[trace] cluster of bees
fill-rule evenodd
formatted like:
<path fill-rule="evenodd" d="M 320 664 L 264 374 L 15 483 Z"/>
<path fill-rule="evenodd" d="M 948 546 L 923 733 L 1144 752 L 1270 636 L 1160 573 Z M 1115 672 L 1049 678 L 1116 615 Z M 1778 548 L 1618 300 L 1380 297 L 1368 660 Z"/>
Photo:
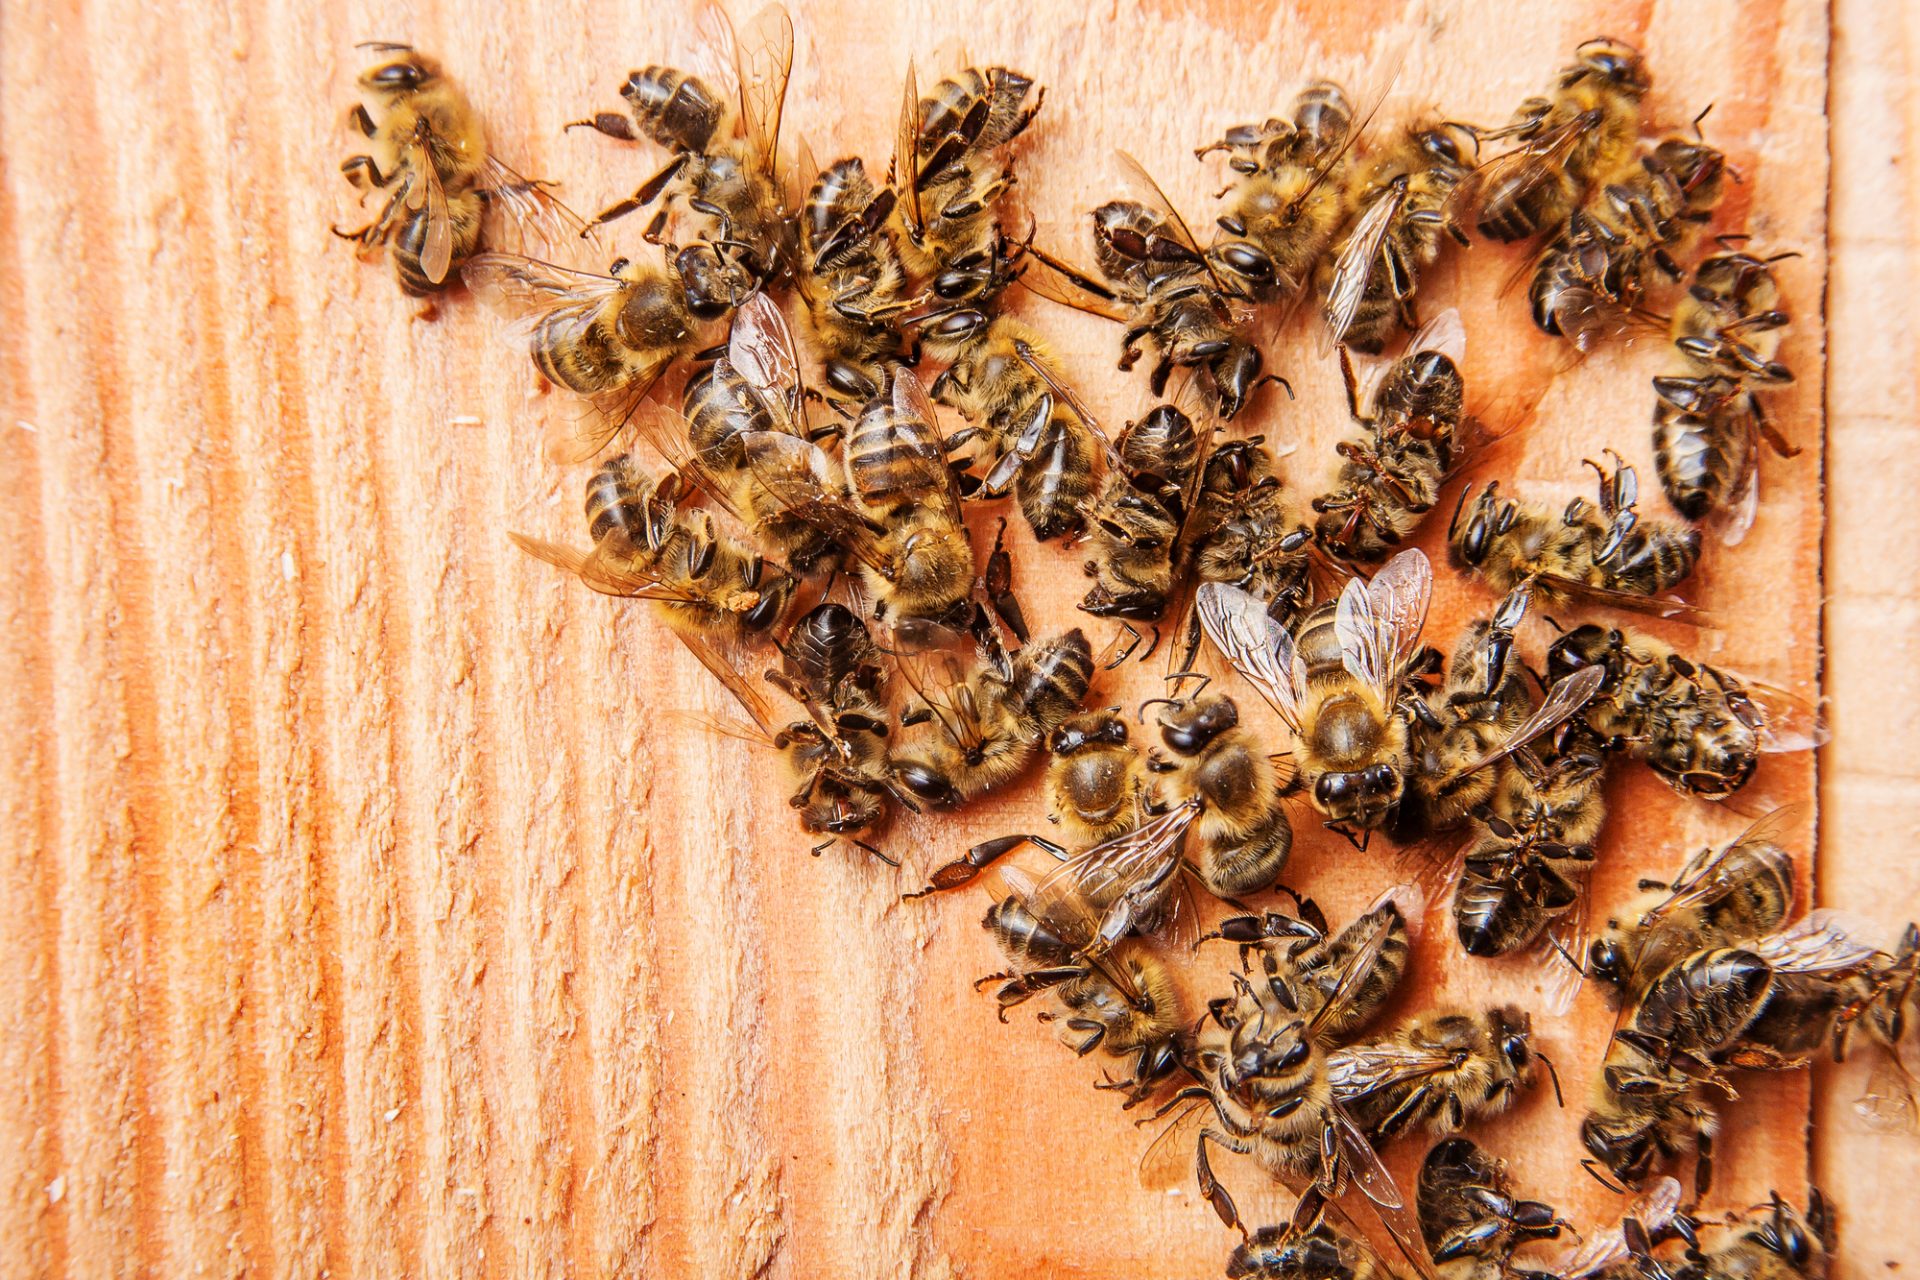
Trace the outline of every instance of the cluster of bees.
<path fill-rule="evenodd" d="M 342 171 L 386 204 L 351 241 L 389 256 L 403 290 L 431 301 L 457 281 L 504 311 L 543 378 L 588 400 L 559 451 L 600 461 L 586 486 L 587 548 L 514 538 L 599 593 L 649 602 L 748 715 L 743 726 L 791 775 L 791 803 L 817 854 L 840 840 L 897 866 L 878 842 L 898 814 L 960 809 L 1043 764 L 1051 835 L 1008 834 L 939 865 L 916 897 L 980 882 L 993 897 L 984 922 L 1009 967 L 984 979 L 1002 1013 L 1036 1000 L 1077 1051 L 1111 1061 L 1105 1086 L 1167 1118 L 1141 1167 L 1150 1185 L 1186 1177 L 1243 1238 L 1228 1275 L 1343 1280 L 1387 1271 L 1340 1206 L 1364 1202 L 1420 1274 L 1507 1275 L 1520 1248 L 1566 1227 L 1550 1206 L 1516 1198 L 1501 1162 L 1455 1134 L 1555 1075 L 1520 1008 L 1433 1009 L 1384 1031 L 1369 1026 L 1408 968 L 1421 888 L 1448 887 L 1455 937 L 1472 957 L 1534 952 L 1558 968 L 1557 1011 L 1582 981 L 1602 983 L 1621 1011 L 1582 1131 L 1594 1176 L 1643 1197 L 1550 1274 L 1824 1278 L 1832 1239 L 1827 1206 L 1772 1203 L 1716 1221 L 1688 1212 L 1668 1166 L 1692 1153 L 1695 1201 L 1709 1191 L 1717 1108 L 1732 1071 L 1795 1069 L 1863 1034 L 1885 1058 L 1864 1107 L 1887 1123 L 1911 1123 L 1915 1105 L 1900 1054 L 1920 968 L 1920 929 L 1883 949 L 1828 912 L 1795 913 L 1790 811 L 1776 810 L 1590 930 L 1586 887 L 1606 815 L 1604 776 L 1637 760 L 1682 795 L 1720 802 L 1745 788 L 1767 753 L 1810 749 L 1823 733 L 1809 705 L 1615 620 L 1562 627 L 1536 672 L 1514 636 L 1533 605 L 1706 621 L 1674 592 L 1698 567 L 1706 523 L 1735 543 L 1754 519 L 1760 442 L 1791 456 L 1761 398 L 1794 376 L 1776 356 L 1788 321 L 1772 265 L 1736 236 L 1687 267 L 1731 170 L 1700 130 L 1644 137 L 1645 60 L 1618 40 L 1594 40 L 1502 126 L 1424 118 L 1387 131 L 1332 82 L 1310 84 L 1285 117 L 1234 128 L 1196 154 L 1224 154 L 1230 181 L 1205 244 L 1139 163 L 1123 157 L 1128 189 L 1090 212 L 1090 266 L 1037 239 L 1013 209 L 1015 151 L 1045 100 L 1033 78 L 1005 67 L 964 68 L 921 90 L 910 68 L 889 165 L 793 158 L 779 146 L 793 25 L 776 5 L 740 33 L 717 21 L 726 75 L 647 66 L 620 87 L 626 106 L 575 123 L 665 158 L 630 196 L 586 221 L 492 155 L 475 111 L 438 65 L 407 46 L 379 45 L 353 120 L 371 141 Z M 1497 601 L 1444 652 L 1423 642 L 1433 567 L 1407 544 L 1493 435 L 1469 410 L 1458 313 L 1418 317 L 1421 278 L 1477 238 L 1534 243 L 1529 298 L 1537 327 L 1582 352 L 1636 329 L 1663 328 L 1676 356 L 1652 396 L 1658 480 L 1678 519 L 1642 517 L 1633 467 L 1595 461 L 1598 495 L 1556 508 L 1487 482 L 1461 484 L 1447 531 L 1448 560 Z M 1343 374 L 1354 428 L 1306 501 L 1282 484 L 1276 449 L 1229 426 L 1272 385 L 1267 340 L 1307 301 Z M 962 513 L 1010 497 L 1038 540 L 1071 540 L 1092 582 L 1079 608 L 1119 629 L 1099 651 L 1082 628 L 1031 638 L 1002 538 L 979 557 Z M 1039 331 L 1006 309 L 1021 290 L 1122 324 L 1122 371 L 1150 354 L 1151 408 L 1113 433 L 1089 410 Z M 1423 868 L 1341 929 L 1279 882 L 1306 817 L 1365 847 L 1378 834 Z M 1299 1196 L 1291 1221 L 1247 1232 L 1209 1152 L 1244 1154 Z M 1157 651 L 1166 623 L 1166 693 L 1138 709 L 1156 741 L 1143 753 L 1121 709 L 1087 709 L 1103 673 Z M 1201 1009 L 1188 1008 L 1169 958 L 1211 939 L 1238 946 L 1240 967 Z M 1415 1129 L 1439 1134 L 1410 1204 L 1376 1152 Z M 1286 744 L 1244 717 L 1227 681 L 1196 670 L 1209 649 L 1285 724 Z M 591 251 L 634 214 L 647 250 L 594 271 L 550 260 Z M 1235 912 L 1200 937 L 1196 891 Z M 1291 910 L 1245 907 L 1274 890 Z"/>

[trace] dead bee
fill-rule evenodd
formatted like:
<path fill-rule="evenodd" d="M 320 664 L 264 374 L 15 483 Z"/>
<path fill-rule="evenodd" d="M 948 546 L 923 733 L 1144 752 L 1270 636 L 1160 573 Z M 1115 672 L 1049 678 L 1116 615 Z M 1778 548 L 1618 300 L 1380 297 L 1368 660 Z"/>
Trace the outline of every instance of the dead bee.
<path fill-rule="evenodd" d="M 1192 577 L 1199 583 L 1226 583 L 1263 599 L 1276 616 L 1292 620 L 1313 601 L 1313 532 L 1285 490 L 1274 456 L 1260 436 L 1226 441 L 1208 452 L 1199 473 L 1199 482 L 1175 561 L 1191 566 Z M 1198 642 L 1197 633 L 1188 636 L 1192 645 Z M 1190 632 L 1191 622 L 1180 631 Z"/>
<path fill-rule="evenodd" d="M 1697 563 L 1701 539 L 1697 530 L 1661 521 L 1642 521 L 1637 514 L 1637 479 L 1633 468 L 1614 455 L 1611 471 L 1589 460 L 1599 478 L 1598 506 L 1577 497 L 1558 515 L 1539 505 L 1498 497 L 1497 482 L 1490 482 L 1470 504 L 1471 486 L 1463 491 L 1449 528 L 1449 553 L 1454 566 L 1483 579 L 1493 590 L 1504 594 L 1523 582 L 1531 584 L 1537 595 L 1554 602 L 1575 599 L 1649 612 L 1681 613 L 1689 610 L 1682 602 L 1653 598 L 1688 579 Z"/>
<path fill-rule="evenodd" d="M 1383 1267 L 1370 1247 L 1338 1231 L 1323 1221 L 1303 1230 L 1298 1224 L 1259 1227 L 1231 1252 L 1225 1269 L 1228 1280 L 1391 1280 L 1392 1272 Z"/>
<path fill-rule="evenodd" d="M 1548 1203 L 1515 1198 L 1503 1161 L 1496 1160 L 1466 1138 L 1450 1137 L 1436 1144 L 1426 1155 L 1416 1186 L 1417 1215 L 1423 1240 L 1443 1280 L 1503 1280 L 1511 1273 L 1514 1251 L 1533 1240 L 1556 1239 L 1568 1226 Z"/>
<path fill-rule="evenodd" d="M 1448 1011 L 1427 1014 L 1382 1035 L 1328 1052 L 1326 1064 L 1335 1097 L 1373 1143 L 1389 1139 L 1418 1124 L 1440 1134 L 1456 1133 L 1468 1120 L 1489 1118 L 1505 1112 L 1535 1080 L 1540 1057 L 1531 1045 L 1531 1017 L 1515 1006 L 1498 1006 L 1475 1013 Z"/>
<path fill-rule="evenodd" d="M 1729 1237 L 1704 1250 L 1704 1257 L 1682 1269 L 1687 1274 L 1695 1273 L 1732 1280 L 1825 1280 L 1833 1265 L 1836 1234 L 1832 1208 L 1817 1187 L 1808 1189 L 1808 1209 L 1803 1217 L 1775 1192 L 1768 1201 L 1730 1219 L 1725 1225 Z M 1648 1280 L 1669 1280 L 1669 1270 L 1657 1263 L 1650 1268 L 1644 1260 L 1641 1267 Z"/>
<path fill-rule="evenodd" d="M 1190 416 L 1175 404 L 1161 404 L 1122 431 L 1102 487 L 1091 503 L 1086 535 L 1092 551 L 1082 567 L 1095 582 L 1078 607 L 1097 616 L 1153 621 L 1162 615 L 1177 586 L 1183 528 L 1196 502 L 1202 447 Z"/>
<path fill-rule="evenodd" d="M 1421 274 L 1433 265 L 1449 238 L 1465 246 L 1468 237 L 1454 219 L 1453 194 L 1472 168 L 1479 142 L 1469 127 L 1448 121 L 1409 127 L 1369 165 L 1365 175 L 1345 194 L 1352 221 L 1319 264 L 1325 287 L 1324 319 L 1328 345 L 1342 345 L 1377 355 L 1398 328 L 1411 332 L 1419 328 L 1414 309 Z"/>
<path fill-rule="evenodd" d="M 577 271 L 513 254 L 481 253 L 469 259 L 462 271 L 467 286 L 516 322 L 511 335 L 526 346 L 538 371 L 548 380 L 593 401 L 597 412 L 581 422 L 571 439 L 557 450 L 566 461 L 590 458 L 606 447 L 630 422 L 654 385 L 674 362 L 696 354 L 703 346 L 701 321 L 688 306 L 684 283 L 672 266 L 651 266 L 623 258 L 615 260 L 606 275 Z"/>
<path fill-rule="evenodd" d="M 1643 100 L 1652 83 L 1640 53 L 1622 42 L 1604 37 L 1581 44 L 1576 61 L 1560 71 L 1547 95 L 1525 100 L 1505 127 L 1479 131 L 1480 141 L 1516 138 L 1513 149 L 1478 166 L 1456 189 L 1464 220 L 1472 220 L 1482 236 L 1503 241 L 1524 239 L 1562 224 L 1580 205 L 1591 183 L 1632 155 L 1639 132 Z"/>
<path fill-rule="evenodd" d="M 858 156 L 841 160 L 820 173 L 809 190 L 801 211 L 799 267 L 795 280 L 825 362 L 824 381 L 831 396 L 853 407 L 867 402 L 879 392 L 887 364 L 909 361 L 901 324 L 921 299 L 913 291 L 889 220 L 898 198 L 890 187 L 876 191 Z"/>
<path fill-rule="evenodd" d="M 430 297 L 444 289 L 452 276 L 478 249 L 488 208 L 496 205 L 537 236 L 547 239 L 580 223 L 546 191 L 546 182 L 524 179 L 489 153 L 484 126 L 463 92 L 446 75 L 437 62 L 405 45 L 376 42 L 360 46 L 386 55 L 356 80 L 372 109 L 361 103 L 350 112 L 350 123 L 369 140 L 370 152 L 344 160 L 340 170 L 357 190 L 390 192 L 377 218 L 356 231 L 333 233 L 356 243 L 363 254 L 386 246 L 402 289 L 411 296 Z"/>
<path fill-rule="evenodd" d="M 1092 652 L 1083 634 L 1076 628 L 1056 638 L 1020 648 L 1004 673 L 982 663 L 967 671 L 951 666 L 942 687 L 911 675 L 908 663 L 901 670 L 913 687 L 921 705 L 902 717 L 902 727 L 931 723 L 933 730 L 893 752 L 893 774 L 906 789 L 935 808 L 956 808 L 1006 783 L 1022 771 L 1054 730 L 1079 709 L 1092 680 Z"/>
<path fill-rule="evenodd" d="M 1241 726 L 1236 704 L 1227 696 L 1197 694 L 1189 699 L 1154 699 L 1166 707 L 1157 717 L 1163 742 L 1171 757 L 1150 753 L 1147 769 L 1156 776 L 1157 805 L 1167 808 L 1195 798 L 1203 804 L 1194 832 L 1199 842 L 1196 874 L 1209 891 L 1225 899 L 1256 893 L 1274 884 L 1283 870 L 1293 843 L 1292 826 L 1282 802 L 1286 780 L 1274 759 L 1251 731 Z"/>
<path fill-rule="evenodd" d="M 943 349 L 953 343 L 950 365 L 932 383 L 933 398 L 957 408 L 970 424 L 947 439 L 948 450 L 974 447 L 986 467 L 973 496 L 996 498 L 1013 491 L 1023 516 L 1041 541 L 1078 530 L 1095 485 L 1096 442 L 1049 349 L 1033 329 L 1009 317 L 964 308 L 951 313 L 924 331 L 927 343 Z"/>
<path fill-rule="evenodd" d="M 1032 78 L 1004 67 L 972 68 L 937 83 L 927 99 L 919 95 L 914 67 L 909 65 L 896 139 L 893 179 L 901 193 L 895 212 L 904 234 L 899 242 L 907 267 L 940 300 L 985 309 L 1017 275 L 1021 247 L 1010 240 L 1001 224 L 1003 201 L 1016 179 L 1001 157 L 1006 147 L 1026 129 L 1040 108 L 1045 90 L 1035 91 Z"/>
<path fill-rule="evenodd" d="M 1189 228 L 1159 187 L 1133 157 L 1121 152 L 1120 161 L 1139 196 L 1099 205 L 1091 214 L 1097 276 L 1034 247 L 1028 251 L 1037 264 L 1022 277 L 1023 285 L 1055 302 L 1125 325 L 1119 368 L 1127 371 L 1140 359 L 1142 341 L 1151 345 L 1157 357 L 1148 381 L 1152 395 L 1161 397 L 1175 368 L 1196 369 L 1215 412 L 1226 421 L 1236 416 L 1263 382 L 1283 380 L 1262 373 L 1263 355 L 1247 334 L 1248 315 L 1229 286 L 1198 247 Z"/>
<path fill-rule="evenodd" d="M 1138 825 L 1140 801 L 1146 782 L 1139 750 L 1130 740 L 1127 724 L 1115 709 L 1071 716 L 1054 729 L 1047 739 L 1050 759 L 1046 780 L 1048 818 L 1059 827 L 1067 847 L 1081 848 L 1114 838 Z"/>
<path fill-rule="evenodd" d="M 1638 313 L 1647 285 L 1648 266 L 1675 282 L 1684 274 L 1674 257 L 1708 220 L 1720 196 L 1725 167 L 1721 152 L 1686 138 L 1672 137 L 1601 185 L 1583 207 L 1572 214 L 1564 230 L 1536 264 L 1529 294 L 1533 319 L 1542 332 L 1568 338 L 1579 351 L 1587 351 L 1615 327 L 1614 320 Z"/>
<path fill-rule="evenodd" d="M 1313 499 L 1316 542 L 1330 556 L 1360 564 L 1380 563 L 1419 527 L 1452 473 L 1466 440 L 1460 438 L 1465 418 L 1465 390 L 1458 363 L 1464 356 L 1465 334 L 1456 311 L 1449 308 L 1410 341 L 1407 354 L 1392 364 L 1363 405 L 1350 359 L 1341 354 L 1351 413 L 1366 430 L 1336 446 L 1343 461 L 1330 489 Z"/>
<path fill-rule="evenodd" d="M 1548 651 L 1548 676 L 1557 680 L 1584 667 L 1597 666 L 1606 673 L 1598 693 L 1585 709 L 1585 720 L 1604 746 L 1643 761 L 1673 789 L 1708 800 L 1723 800 L 1751 780 L 1762 754 L 1809 750 L 1826 740 L 1827 730 L 1820 710 L 1784 691 L 1690 659 L 1666 643 L 1643 634 L 1585 624 L 1559 638 Z"/>
<path fill-rule="evenodd" d="M 1763 260 L 1743 252 L 1709 257 L 1698 265 L 1689 288 L 1675 304 L 1671 325 L 1673 344 L 1685 361 L 1685 372 L 1655 378 L 1654 443 L 1657 472 L 1669 501 L 1686 519 L 1698 521 L 1723 508 L 1728 512 L 1727 542 L 1738 542 L 1751 525 L 1757 506 L 1757 440 L 1763 437 L 1782 458 L 1798 454 L 1767 419 L 1759 393 L 1792 382 L 1792 371 L 1776 358 L 1788 321 L 1771 266 L 1787 254 Z"/>
<path fill-rule="evenodd" d="M 718 87 L 686 72 L 657 64 L 629 74 L 621 90 L 629 113 L 602 112 L 566 127 L 589 127 L 621 141 L 638 142 L 644 136 L 673 153 L 671 159 L 628 198 L 606 208 L 593 221 L 594 227 L 660 202 L 645 235 L 649 243 L 660 243 L 677 199 L 697 216 L 695 241 L 676 255 L 676 268 L 687 287 L 689 305 L 700 313 L 724 314 L 792 264 L 791 219 L 776 166 L 780 127 L 794 53 L 791 17 L 778 3 L 757 13 L 744 38 L 736 37 L 722 10 L 708 7 L 706 39 L 715 62 L 731 67 L 738 84 Z"/>

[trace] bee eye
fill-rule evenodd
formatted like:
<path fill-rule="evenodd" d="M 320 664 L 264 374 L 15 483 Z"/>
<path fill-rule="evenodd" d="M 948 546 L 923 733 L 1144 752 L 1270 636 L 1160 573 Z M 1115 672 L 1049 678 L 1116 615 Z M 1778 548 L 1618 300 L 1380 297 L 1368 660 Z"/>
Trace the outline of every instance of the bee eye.
<path fill-rule="evenodd" d="M 1610 941 L 1597 941 L 1590 947 L 1589 958 L 1589 967 L 1595 975 L 1611 979 L 1617 975 L 1620 957 L 1617 945 Z"/>
<path fill-rule="evenodd" d="M 1273 262 L 1264 252 L 1250 245 L 1242 244 L 1232 244 L 1220 250 L 1220 259 L 1223 265 L 1236 274 L 1255 281 L 1269 282 L 1275 279 L 1276 274 Z"/>
<path fill-rule="evenodd" d="M 1368 768 L 1365 774 L 1365 783 L 1369 790 L 1382 793 L 1391 791 L 1397 783 L 1397 773 L 1390 765 L 1377 764 Z"/>
<path fill-rule="evenodd" d="M 396 62 L 380 68 L 372 77 L 374 83 L 384 88 L 415 88 L 421 83 L 422 75 L 420 68 L 409 62 Z"/>
<path fill-rule="evenodd" d="M 1501 1045 L 1502 1053 L 1514 1067 L 1524 1067 L 1530 1059 L 1529 1043 L 1522 1037 L 1510 1035 L 1504 1038 Z"/>
<path fill-rule="evenodd" d="M 1312 1051 L 1307 1043 L 1302 1042 L 1291 1047 L 1282 1058 L 1280 1064 L 1282 1068 L 1289 1069 L 1297 1067 L 1306 1061 Z"/>
<path fill-rule="evenodd" d="M 1347 780 L 1345 775 L 1328 773 L 1321 776 L 1315 784 L 1315 797 L 1323 803 L 1329 803 L 1344 795 L 1347 790 Z"/>

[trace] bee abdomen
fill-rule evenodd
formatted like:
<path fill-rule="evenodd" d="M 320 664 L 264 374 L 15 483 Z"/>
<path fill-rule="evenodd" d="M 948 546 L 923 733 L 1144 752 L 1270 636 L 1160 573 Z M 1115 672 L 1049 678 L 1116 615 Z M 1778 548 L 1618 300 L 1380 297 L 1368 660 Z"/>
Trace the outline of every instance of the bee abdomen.
<path fill-rule="evenodd" d="M 728 109 L 701 79 L 669 67 L 655 65 L 630 74 L 622 92 L 641 128 L 660 145 L 679 151 L 700 152 L 706 149 Z"/>
<path fill-rule="evenodd" d="M 1079 708 L 1091 684 L 1093 665 L 1091 648 L 1083 633 L 1076 627 L 1053 640 L 1034 647 L 1038 652 L 1030 658 L 1026 649 L 1017 657 L 1010 694 L 1016 705 L 1025 709 L 1038 727 L 1043 738 Z"/>

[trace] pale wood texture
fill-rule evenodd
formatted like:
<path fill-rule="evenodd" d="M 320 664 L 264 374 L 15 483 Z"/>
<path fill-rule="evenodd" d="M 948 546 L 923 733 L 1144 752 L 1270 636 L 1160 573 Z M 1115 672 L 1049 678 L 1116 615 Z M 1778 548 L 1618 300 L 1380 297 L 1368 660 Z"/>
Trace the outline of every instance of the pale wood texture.
<path fill-rule="evenodd" d="M 512 16 L 464 3 L 153 7 L 92 0 L 52 15 L 12 2 L 0 18 L 0 297 L 5 299 L 6 658 L 0 728 L 17 755 L 0 786 L 4 1003 L 0 1065 L 18 1100 L 0 1115 L 0 1275 L 1215 1275 L 1233 1239 L 1193 1197 L 1148 1196 L 1132 1171 L 1146 1138 L 1030 1018 L 1002 1028 L 968 980 L 997 966 L 974 896 L 901 904 L 914 876 L 834 856 L 810 860 L 763 760 L 666 712 L 723 709 L 723 696 L 647 614 L 591 596 L 508 546 L 507 528 L 578 540 L 581 472 L 542 460 L 541 427 L 577 409 L 495 341 L 496 322 L 465 296 L 419 324 L 383 267 L 356 265 L 326 230 L 356 213 L 336 171 L 361 38 L 407 39 L 438 55 L 474 96 L 501 154 L 593 209 L 641 181 L 653 157 L 560 125 L 613 102 L 630 67 L 685 57 L 693 22 L 679 7 L 571 1 Z M 1884 157 L 1913 135 L 1905 29 L 1869 5 L 1842 5 L 1837 134 L 1895 138 L 1838 152 L 1834 272 L 1827 273 L 1828 10 L 1810 0 L 1638 3 L 1360 8 L 792 5 L 803 38 L 789 121 L 823 158 L 851 149 L 883 164 L 906 56 L 928 73 L 943 41 L 1038 75 L 1050 96 L 1019 162 L 1042 242 L 1083 253 L 1084 209 L 1115 190 L 1114 146 L 1137 153 L 1198 216 L 1216 182 L 1188 153 L 1228 124 L 1269 114 L 1316 74 L 1361 86 L 1404 50 L 1390 119 L 1435 106 L 1466 120 L 1500 119 L 1593 33 L 1646 49 L 1657 124 L 1677 128 L 1711 101 L 1710 135 L 1743 170 L 1719 224 L 1804 256 L 1784 265 L 1798 384 L 1776 407 L 1807 455 L 1767 465 L 1766 510 L 1738 553 L 1710 549 L 1699 594 L 1726 626 L 1693 642 L 1727 664 L 1811 694 L 1820 664 L 1822 289 L 1839 338 L 1828 395 L 1833 492 L 1831 670 L 1842 738 L 1829 753 L 1821 882 L 1832 896 L 1886 919 L 1912 910 L 1909 725 L 1879 733 L 1911 629 L 1910 544 L 1884 552 L 1884 505 L 1905 525 L 1913 326 L 1886 341 L 1912 266 L 1910 183 Z M 1587 484 L 1579 459 L 1612 444 L 1652 479 L 1646 422 L 1662 343 L 1610 350 L 1563 374 L 1499 286 L 1516 259 L 1481 246 L 1429 296 L 1468 315 L 1468 385 L 1490 410 L 1537 409 L 1496 465 L 1528 492 L 1560 502 Z M 1611 1014 L 1586 997 L 1570 1019 L 1536 1024 L 1570 1086 L 1566 1112 L 1539 1096 L 1479 1136 L 1585 1225 L 1619 1206 L 1576 1168 L 1574 1129 Z M 1596 892 L 1602 904 L 1744 822 L 1621 769 Z M 1843 1079 L 1821 1113 L 1820 1176 L 1842 1197 L 1859 1266 L 1912 1251 L 1911 1184 L 1878 1180 L 1865 1160 L 1913 1163 L 1914 1148 L 1852 1134 Z M 1808 1080 L 1754 1080 L 1731 1116 L 1716 1207 L 1806 1187 Z M 1334 372 L 1298 326 L 1274 346 L 1300 402 L 1263 404 L 1252 425 L 1291 445 L 1290 482 L 1312 485 L 1347 425 Z M 1143 379 L 1112 373 L 1113 331 L 1029 297 L 1019 303 L 1114 423 L 1147 405 Z M 1403 1014 L 1429 999 L 1532 998 L 1524 968 L 1462 964 L 1437 903 Z M 1391 860 L 1304 830 L 1289 876 L 1342 918 L 1396 875 Z M 1036 786 L 953 820 L 900 822 L 887 839 L 917 871 L 974 838 L 1034 824 Z M 1019 543 L 1021 580 L 1041 630 L 1073 624 L 1078 555 Z M 1244 1166 L 1223 1171 L 1253 1218 L 1284 1215 L 1288 1201 Z M 1444 574 L 1434 635 L 1488 605 L 1485 594 Z M 1812 761 L 1769 763 L 1768 796 L 1809 797 Z M 1113 702 L 1147 696 L 1158 661 L 1100 689 Z M 1391 1158 L 1410 1186 L 1420 1142 Z"/>

